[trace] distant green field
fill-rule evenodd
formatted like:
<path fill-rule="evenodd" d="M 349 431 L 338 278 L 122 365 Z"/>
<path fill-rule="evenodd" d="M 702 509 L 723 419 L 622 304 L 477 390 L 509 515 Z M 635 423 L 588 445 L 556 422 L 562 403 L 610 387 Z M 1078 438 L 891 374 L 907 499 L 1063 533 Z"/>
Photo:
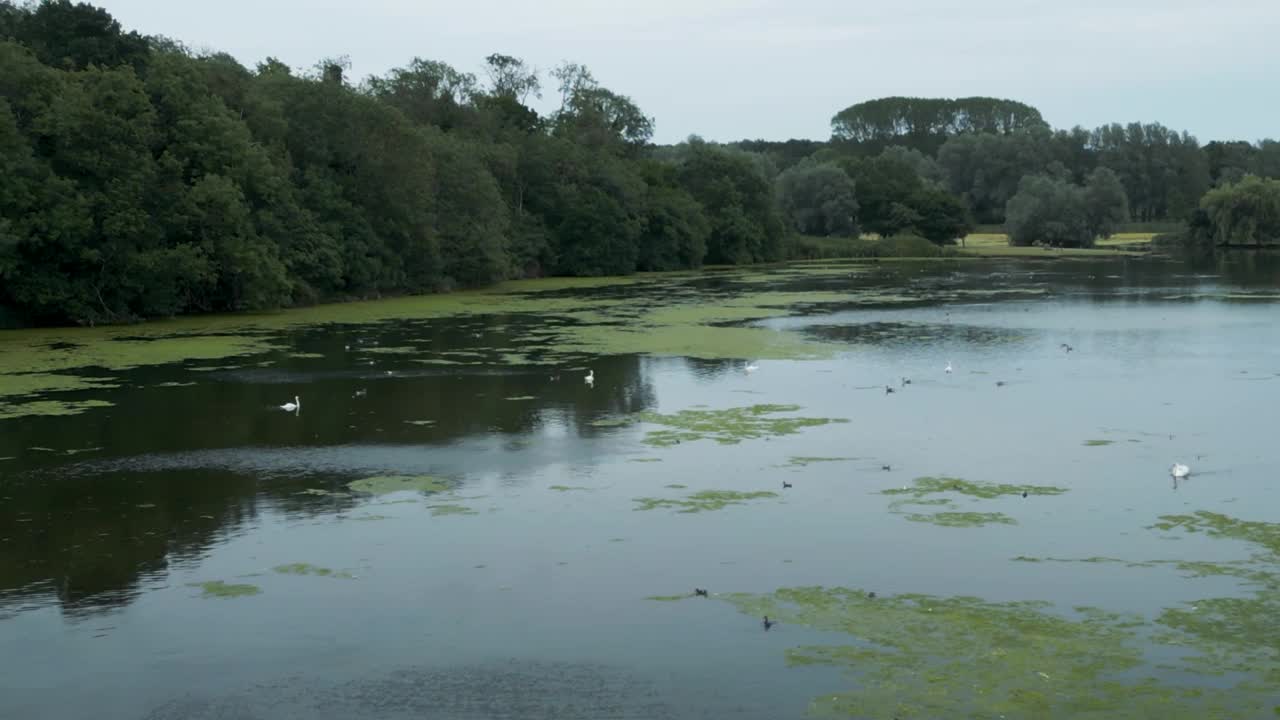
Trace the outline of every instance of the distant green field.
<path fill-rule="evenodd" d="M 1121 233 L 1104 240 L 1099 240 L 1094 248 L 1086 249 L 1063 249 L 1047 250 L 1041 247 L 1013 247 L 1008 244 L 1008 236 L 1003 233 L 972 233 L 966 237 L 960 250 L 961 254 L 988 256 L 1050 256 L 1055 254 L 1062 255 L 1096 255 L 1141 254 L 1141 250 L 1125 250 L 1130 247 L 1149 244 L 1156 233 L 1146 232 Z"/>
<path fill-rule="evenodd" d="M 917 238 L 881 240 L 877 235 L 865 235 L 859 238 L 804 237 L 797 239 L 799 251 L 795 259 L 846 258 L 930 258 L 951 256 L 1018 257 L 1096 256 L 1140 255 L 1156 234 L 1149 232 L 1135 232 L 1121 233 L 1105 240 L 1100 240 L 1093 249 L 1047 249 L 1040 247 L 1013 247 L 1008 244 L 1008 235 L 996 232 L 979 232 L 968 235 L 962 245 L 939 247 Z"/>

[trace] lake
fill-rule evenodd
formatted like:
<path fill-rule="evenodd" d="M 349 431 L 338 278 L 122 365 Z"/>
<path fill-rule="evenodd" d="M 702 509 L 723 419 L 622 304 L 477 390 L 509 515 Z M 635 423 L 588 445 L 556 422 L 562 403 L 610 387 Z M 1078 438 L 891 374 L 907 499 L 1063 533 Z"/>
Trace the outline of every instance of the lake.
<path fill-rule="evenodd" d="M 0 332 L 0 718 L 798 718 L 810 713 L 869 718 L 1124 717 L 1272 717 L 1280 675 L 1280 504 L 1275 423 L 1280 392 L 1280 259 L 1242 255 L 1207 261 L 1114 258 L 808 264 L 732 272 L 512 283 L 495 290 L 113 328 Z M 1190 465 L 1189 478 L 1171 478 L 1173 462 Z"/>

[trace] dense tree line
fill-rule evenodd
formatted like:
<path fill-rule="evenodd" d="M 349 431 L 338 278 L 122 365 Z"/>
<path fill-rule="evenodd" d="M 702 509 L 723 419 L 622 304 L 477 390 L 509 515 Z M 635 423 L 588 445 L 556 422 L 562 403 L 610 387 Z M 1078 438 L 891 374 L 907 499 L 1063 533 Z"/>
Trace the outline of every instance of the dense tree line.
<path fill-rule="evenodd" d="M 486 58 L 484 80 L 439 62 L 417 59 L 383 76 L 352 84 L 344 59 L 327 60 L 302 73 L 270 57 L 250 70 L 225 54 L 194 54 L 174 41 L 128 33 L 105 10 L 64 0 L 26 6 L 0 1 L 0 321 L 98 323 L 193 312 L 238 310 L 480 285 L 510 277 L 610 274 L 780 259 L 785 232 L 766 165 L 747 153 L 692 141 L 677 158 L 657 159 L 648 149 L 654 123 L 626 97 L 601 86 L 586 68 L 566 63 L 544 78 L 517 58 L 495 53 Z M 541 117 L 525 103 L 542 94 L 544 80 L 562 101 L 558 110 Z"/>
<path fill-rule="evenodd" d="M 1005 226 L 1014 242 L 1086 247 L 1124 222 L 1162 223 L 1205 222 L 1209 202 L 1222 203 L 1221 195 L 1209 191 L 1243 183 L 1250 178 L 1280 178 L 1280 141 L 1212 142 L 1202 147 L 1194 137 L 1156 123 L 1109 124 L 1095 129 L 1050 130 L 1037 111 L 1020 103 L 990 98 L 936 99 L 894 97 L 855 104 L 832 117 L 832 141 L 820 146 L 795 140 L 777 144 L 759 140 L 737 144 L 769 158 L 781 171 L 782 180 L 799 173 L 812 178 L 817 165 L 840 167 L 854 183 L 855 221 L 858 230 L 881 234 L 912 233 L 941 242 L 963 234 L 972 223 Z M 809 186 L 807 196 L 815 199 L 808 209 L 796 216 L 792 185 L 778 188 L 795 229 L 812 234 L 834 234 L 847 226 L 820 220 L 819 207 L 831 208 L 831 198 L 847 196 L 844 180 L 836 180 L 831 193 Z M 1220 231 L 1218 243 L 1237 244 Z M 1248 188 L 1263 187 L 1250 179 Z"/>
<path fill-rule="evenodd" d="M 1280 244 L 1280 180 L 1262 178 L 1253 174 L 1242 177 L 1238 182 L 1227 182 L 1212 190 L 1203 198 L 1199 210 L 1193 216 L 1187 233 L 1194 242 L 1227 246 L 1257 246 Z"/>
<path fill-rule="evenodd" d="M 1086 246 L 1127 220 L 1191 220 L 1200 235 L 1223 243 L 1262 242 L 1273 235 L 1274 185 L 1260 179 L 1280 177 L 1280 143 L 1216 142 L 1202 148 L 1194 137 L 1152 123 L 1051 130 L 1033 107 L 1000 98 L 887 98 L 854 105 L 832 118 L 832 140 L 715 144 L 695 137 L 671 147 L 651 144 L 654 122 L 628 98 L 601 85 L 585 67 L 568 62 L 543 75 L 515 57 L 495 53 L 484 59 L 483 78 L 421 57 L 381 76 L 353 82 L 341 57 L 299 71 L 269 57 L 250 69 L 225 54 L 194 53 L 172 40 L 129 33 L 103 9 L 62 0 L 20 6 L 0 0 L 0 324 L 116 322 L 194 312 L 229 311 L 477 286 L 512 277 L 616 274 L 785 259 L 795 236 L 915 235 L 943 245 L 963 236 L 976 224 L 1007 224 L 1014 242 Z M 540 115 L 529 104 L 545 92 L 560 100 L 557 110 Z"/>

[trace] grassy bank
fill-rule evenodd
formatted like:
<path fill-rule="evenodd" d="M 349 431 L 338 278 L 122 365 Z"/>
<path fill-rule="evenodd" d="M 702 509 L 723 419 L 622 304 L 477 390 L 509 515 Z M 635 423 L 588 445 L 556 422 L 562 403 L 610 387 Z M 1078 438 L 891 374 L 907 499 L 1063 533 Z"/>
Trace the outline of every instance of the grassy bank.
<path fill-rule="evenodd" d="M 1149 252 L 1151 243 L 1156 234 L 1152 232 L 1126 232 L 1098 242 L 1094 248 L 1047 249 L 1039 246 L 1023 247 L 1009 245 L 1008 235 L 997 232 L 981 232 L 968 235 L 962 245 L 938 246 L 922 238 L 911 236 L 901 236 L 881 239 L 875 236 L 865 236 L 857 238 L 815 237 L 806 236 L 794 238 L 792 245 L 792 258 L 798 260 L 813 259 L 860 258 L 928 258 L 973 256 L 984 257 L 1041 257 L 1045 258 L 1069 256 L 1137 256 Z"/>
<path fill-rule="evenodd" d="M 969 235 L 958 249 L 960 254 L 990 257 L 1108 256 L 1125 256 L 1142 255 L 1149 251 L 1151 242 L 1156 234 L 1149 232 L 1129 232 L 1116 234 L 1110 238 L 1098 241 L 1094 248 L 1077 248 L 1051 249 L 1035 246 L 1009 246 L 1008 235 L 1001 233 L 976 233 Z"/>

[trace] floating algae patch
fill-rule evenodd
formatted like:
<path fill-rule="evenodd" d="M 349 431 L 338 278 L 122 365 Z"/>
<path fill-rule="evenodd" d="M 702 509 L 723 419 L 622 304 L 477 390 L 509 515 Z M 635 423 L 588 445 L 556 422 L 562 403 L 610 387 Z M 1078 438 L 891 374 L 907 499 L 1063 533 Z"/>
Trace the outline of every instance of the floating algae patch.
<path fill-rule="evenodd" d="M 80 414 L 96 408 L 112 407 L 115 403 L 99 400 L 65 401 L 49 400 L 40 400 L 31 402 L 11 403 L 0 406 L 0 420 L 34 416 L 70 416 Z"/>
<path fill-rule="evenodd" d="M 649 463 L 662 462 L 662 458 L 634 458 L 629 460 L 629 462 L 640 463 Z"/>
<path fill-rule="evenodd" d="M 1170 515 L 1160 516 L 1159 521 L 1150 528 L 1167 531 L 1177 529 L 1192 533 L 1203 533 L 1211 537 L 1233 539 L 1248 542 L 1266 549 L 1272 556 L 1272 562 L 1280 563 L 1280 523 L 1241 520 L 1227 515 L 1206 511 L 1200 511 L 1189 515 Z"/>
<path fill-rule="evenodd" d="M 694 513 L 719 510 L 732 505 L 741 505 L 751 500 L 778 497 L 777 493 L 767 491 L 747 492 L 708 490 L 692 494 L 683 499 L 643 498 L 634 498 L 637 505 L 634 509 L 638 511 L 644 511 L 662 508 L 678 509 L 680 513 Z"/>
<path fill-rule="evenodd" d="M 789 359 L 822 358 L 833 355 L 833 348 L 807 340 L 792 332 L 744 324 L 750 321 L 788 315 L 792 305 L 831 302 L 847 299 L 843 294 L 816 293 L 762 293 L 724 298 L 699 297 L 693 302 L 657 303 L 647 312 L 620 313 L 612 308 L 607 316 L 590 315 L 577 318 L 578 323 L 561 329 L 555 336 L 557 350 L 563 353 L 619 354 L 643 354 L 718 359 L 738 358 Z"/>
<path fill-rule="evenodd" d="M 914 522 L 928 523 L 944 527 L 980 527 L 993 524 L 1016 525 L 1017 521 L 1001 512 L 971 512 L 945 511 L 935 513 L 905 513 L 904 515 L 907 520 Z"/>
<path fill-rule="evenodd" d="M 919 497 L 941 493 L 955 493 L 981 499 L 992 499 L 1000 497 L 1026 494 L 1048 496 L 1064 494 L 1067 489 L 1051 486 L 1000 484 L 969 481 L 959 478 L 940 476 L 927 476 L 916 478 L 913 482 L 913 486 L 883 490 L 881 494 L 895 496 L 907 495 Z"/>
<path fill-rule="evenodd" d="M 371 347 L 361 348 L 361 352 L 377 354 L 400 355 L 422 352 L 420 348 L 408 346 L 384 347 Z"/>
<path fill-rule="evenodd" d="M 293 563 L 274 567 L 273 571 L 280 574 L 307 576 L 316 576 L 348 579 L 352 579 L 355 577 L 348 572 L 335 571 L 329 568 L 321 567 L 306 563 Z"/>
<path fill-rule="evenodd" d="M 1245 520 L 1203 510 L 1192 514 L 1161 516 L 1149 529 L 1166 531 L 1179 530 L 1208 537 L 1240 541 L 1253 545 L 1256 551 L 1247 559 L 1218 562 L 1179 560 L 1129 561 L 1106 557 L 1078 559 L 1016 557 L 1022 562 L 1067 562 L 1119 564 L 1132 568 L 1172 567 L 1189 578 L 1234 577 L 1249 594 L 1198 599 L 1164 609 L 1154 620 L 1163 630 L 1153 635 L 1153 642 L 1183 653 L 1173 662 L 1167 662 L 1159 667 L 1183 673 L 1218 678 L 1230 675 L 1247 678 L 1231 689 L 1242 698 L 1251 698 L 1262 692 L 1272 692 L 1280 680 L 1280 625 L 1274 621 L 1280 611 L 1280 524 Z M 1254 717 L 1253 713 L 1237 710 L 1222 717 Z"/>
<path fill-rule="evenodd" d="M 590 488 L 575 486 L 554 485 L 548 488 L 551 490 L 559 492 L 582 491 L 589 491 Z"/>
<path fill-rule="evenodd" d="M 672 489 L 687 489 L 688 485 L 678 484 L 669 484 L 664 486 L 665 488 Z"/>
<path fill-rule="evenodd" d="M 1210 686 L 1164 685 L 1137 672 L 1145 663 L 1140 641 L 1141 618 L 1083 607 L 1068 615 L 1043 602 L 994 602 L 972 597 L 945 597 L 914 594 L 876 597 L 861 589 L 804 587 L 783 589 L 767 595 L 735 594 L 717 596 L 747 615 L 852 636 L 852 644 L 803 646 L 789 649 L 785 657 L 791 667 L 830 666 L 848 670 L 851 690 L 826 694 L 812 700 L 810 712 L 822 716 L 870 718 L 1117 718 L 1154 718 L 1255 717 L 1275 704 L 1267 694 Z"/>
<path fill-rule="evenodd" d="M 1193 514 L 1161 516 L 1152 528 L 1167 531 L 1176 529 L 1213 538 L 1234 540 L 1251 544 L 1259 551 L 1243 562 L 1221 563 L 1174 561 L 1175 566 L 1194 577 L 1220 575 L 1233 576 L 1246 581 L 1252 592 L 1249 596 L 1205 598 L 1165 609 L 1155 621 L 1170 631 L 1157 638 L 1163 643 L 1196 651 L 1197 655 L 1185 657 L 1183 669 L 1210 674 L 1267 672 L 1266 681 L 1273 689 L 1280 678 L 1280 625 L 1274 619 L 1280 615 L 1280 523 L 1244 520 L 1208 511 L 1199 511 Z"/>
<path fill-rule="evenodd" d="M 1096 439 L 1085 440 L 1084 445 L 1090 447 L 1094 447 L 1105 446 L 1110 445 L 1116 442 L 1112 440 Z"/>
<path fill-rule="evenodd" d="M 477 515 L 478 512 L 466 506 L 458 504 L 447 503 L 443 504 L 437 504 L 428 506 L 432 516 L 447 516 L 470 515 Z"/>
<path fill-rule="evenodd" d="M 160 383 L 154 386 L 160 388 L 166 388 L 189 387 L 198 384 L 194 382 L 182 382 L 170 381 Z"/>
<path fill-rule="evenodd" d="M 784 467 L 803 467 L 817 463 L 832 463 L 854 461 L 859 458 L 847 457 L 814 457 L 792 456 Z"/>
<path fill-rule="evenodd" d="M 55 392 L 77 391 L 95 389 L 114 389 L 120 385 L 103 378 L 84 377 L 65 374 L 20 372 L 18 373 L 0 373 L 0 398 L 24 396 Z"/>
<path fill-rule="evenodd" d="M 524 395 L 522 396 L 517 396 L 507 397 L 503 400 L 510 401 L 530 401 L 538 399 L 536 396 Z"/>
<path fill-rule="evenodd" d="M 889 504 L 890 512 L 904 516 L 909 521 L 933 524 L 944 527 L 980 527 L 990 525 L 1017 525 L 1017 520 L 1001 512 L 973 512 L 959 511 L 950 499 L 933 496 L 952 493 L 977 499 L 993 499 L 1005 496 L 1038 495 L 1055 495 L 1066 493 L 1066 489 L 1048 486 L 997 484 L 967 481 L 959 478 L 926 476 L 914 479 L 912 486 L 882 490 L 881 494 L 899 498 Z M 931 513 L 913 512 L 905 509 L 912 506 L 940 506 L 952 509 Z"/>
<path fill-rule="evenodd" d="M 323 353 L 299 352 L 297 353 L 291 353 L 288 357 L 296 359 L 322 359 L 326 357 Z"/>
<path fill-rule="evenodd" d="M 583 310 L 584 298 L 571 290 L 628 285 L 640 282 L 663 292 L 651 310 L 637 312 L 632 296 L 591 297 L 592 310 L 628 320 L 625 327 L 572 323 L 552 328 L 544 335 L 554 342 L 554 354 L 593 353 L 649 353 L 711 358 L 783 358 L 828 357 L 833 349 L 788 332 L 759 327 L 731 327 L 723 323 L 787 314 L 787 303 L 811 304 L 838 301 L 839 293 L 763 293 L 721 300 L 702 296 L 686 281 L 702 277 L 691 273 L 656 281 L 631 278 L 590 278 L 576 285 L 547 280 L 509 282 L 481 290 L 317 306 L 276 312 L 195 317 L 123 327 L 7 331 L 0 339 L 0 395 L 11 369 L 42 374 L 90 366 L 114 370 L 182 362 L 236 358 L 282 349 L 273 345 L 272 333 L 308 326 L 363 324 L 499 314 L 536 316 L 545 321 Z M 695 294 L 701 297 L 698 305 L 659 312 Z M 412 348 L 365 349 L 374 352 L 417 352 Z"/>
<path fill-rule="evenodd" d="M 383 495 L 400 491 L 414 491 L 426 493 L 443 492 L 449 488 L 449 484 L 443 479 L 427 475 L 419 476 L 377 476 L 354 481 L 347 484 L 351 491 L 375 495 Z"/>
<path fill-rule="evenodd" d="M 762 404 L 753 406 L 716 410 L 687 409 L 674 414 L 663 414 L 651 412 L 640 413 L 640 418 L 644 422 L 666 426 L 671 429 L 648 432 L 644 440 L 646 444 L 663 447 L 710 438 L 721 444 L 736 444 L 747 439 L 794 434 L 805 428 L 835 423 L 848 423 L 846 419 L 793 417 L 776 417 L 777 414 L 799 411 L 801 406 Z"/>
<path fill-rule="evenodd" d="M 64 329 L 6 332 L 0 340 L 0 368 L 21 369 L 26 372 L 47 373 L 91 367 L 114 371 L 194 360 L 215 360 L 252 355 L 274 349 L 267 337 L 236 334 L 207 334 L 200 321 L 193 319 L 177 323 L 158 323 L 127 327 Z M 11 375 L 0 372 L 0 395 Z M 180 327 L 187 332 L 174 332 Z"/>
<path fill-rule="evenodd" d="M 759 327 L 689 324 L 653 325 L 638 322 L 621 325 L 583 325 L 557 337 L 556 349 L 563 354 L 634 355 L 649 355 L 706 359 L 732 359 L 748 357 L 772 360 L 779 359 L 822 359 L 834 355 L 834 347 L 806 340 L 791 332 Z"/>
<path fill-rule="evenodd" d="M 408 424 L 418 426 L 429 426 L 437 424 L 437 421 L 431 420 L 406 420 L 404 424 Z"/>
<path fill-rule="evenodd" d="M 192 587 L 198 587 L 202 589 L 202 597 L 209 598 L 229 598 L 250 596 L 260 594 L 262 589 L 252 584 L 230 584 L 223 581 L 211 581 L 200 583 L 188 583 Z"/>

